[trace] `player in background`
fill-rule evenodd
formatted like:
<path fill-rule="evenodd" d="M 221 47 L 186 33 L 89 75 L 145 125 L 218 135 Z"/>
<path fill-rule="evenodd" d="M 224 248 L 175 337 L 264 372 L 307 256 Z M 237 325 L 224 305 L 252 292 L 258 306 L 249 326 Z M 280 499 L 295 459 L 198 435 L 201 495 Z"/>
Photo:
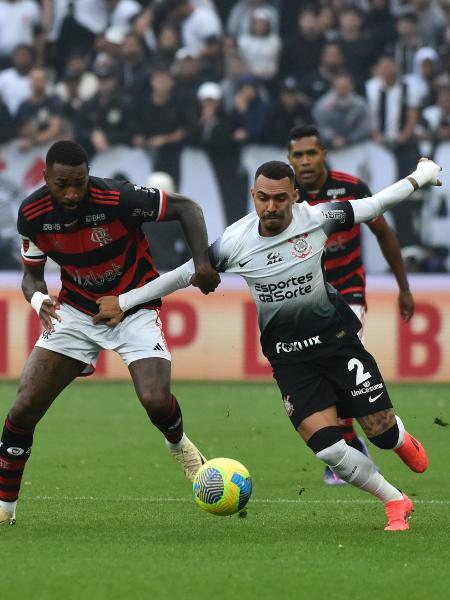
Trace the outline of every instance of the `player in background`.
<path fill-rule="evenodd" d="M 119 294 L 158 278 L 147 241 L 140 227 L 146 221 L 180 221 L 192 254 L 202 291 L 206 293 L 214 290 L 221 279 L 209 262 L 206 226 L 200 207 L 189 198 L 124 182 L 90 176 L 87 155 L 82 147 L 71 141 L 60 141 L 51 146 L 46 157 L 45 184 L 22 202 L 18 217 L 18 229 L 21 236 L 24 268 L 22 287 L 24 295 L 38 314 L 44 329 L 25 365 L 16 398 L 7 415 L 0 443 L 0 524 L 14 524 L 16 506 L 23 472 L 31 451 L 35 427 L 60 392 L 79 375 L 92 373 L 99 353 L 103 349 L 116 350 L 127 365 L 138 397 L 152 422 L 163 433 L 167 445 L 182 466 L 187 477 L 192 480 L 205 459 L 184 433 L 181 409 L 170 389 L 171 357 L 163 335 L 159 313 L 161 299 L 157 297 L 128 312 L 120 327 L 113 331 L 103 323 L 93 325 L 92 318 L 98 311 L 97 299 L 106 293 Z M 60 265 L 62 287 L 58 298 L 50 297 L 44 277 L 45 263 L 48 256 Z"/>
<path fill-rule="evenodd" d="M 252 195 L 256 210 L 227 228 L 223 234 L 209 249 L 211 264 L 219 271 L 239 274 L 246 280 L 257 308 L 262 351 L 271 364 L 288 415 L 294 427 L 313 452 L 343 480 L 371 494 L 384 503 L 388 523 L 384 530 L 400 531 L 409 529 L 408 519 L 413 509 L 413 502 L 379 473 L 371 459 L 345 442 L 338 424 L 338 417 L 356 417 L 370 441 L 380 448 L 393 450 L 414 472 L 424 472 L 429 464 L 423 446 L 407 432 L 400 418 L 395 415 L 386 387 L 375 360 L 363 346 L 357 334 L 362 325 L 340 294 L 325 279 L 322 262 L 328 236 L 338 231 L 351 229 L 355 223 L 370 221 L 410 195 L 415 190 L 427 184 L 441 185 L 438 176 L 441 167 L 425 159 L 410 176 L 368 198 L 310 206 L 306 203 L 298 203 L 298 192 L 294 186 L 294 173 L 288 164 L 277 161 L 265 162 L 256 172 Z M 196 285 L 193 263 L 189 262 L 142 287 L 119 296 L 100 299 L 100 311 L 93 321 L 104 319 L 113 327 L 130 307 L 139 305 L 155 295 L 165 295 L 190 284 Z"/>
<path fill-rule="evenodd" d="M 312 205 L 333 201 L 352 200 L 372 196 L 368 186 L 358 178 L 350 174 L 328 169 L 326 163 L 327 153 L 321 141 L 319 132 L 313 125 L 293 128 L 288 137 L 288 159 L 294 171 L 299 192 L 299 202 L 305 201 Z M 363 343 L 364 327 L 367 308 L 365 289 L 365 270 L 362 260 L 360 224 L 355 224 L 351 230 L 338 232 L 328 237 L 325 259 L 326 278 L 342 295 L 361 322 L 359 337 Z M 367 224 L 376 237 L 381 250 L 399 286 L 398 306 L 401 319 L 408 322 L 414 314 L 414 300 L 410 290 L 399 244 L 395 233 L 382 215 Z M 353 426 L 353 419 L 346 419 L 339 422 L 346 443 L 367 454 L 368 452 L 364 439 L 358 436 Z M 327 466 L 324 475 L 324 482 L 329 485 L 346 484 Z"/>

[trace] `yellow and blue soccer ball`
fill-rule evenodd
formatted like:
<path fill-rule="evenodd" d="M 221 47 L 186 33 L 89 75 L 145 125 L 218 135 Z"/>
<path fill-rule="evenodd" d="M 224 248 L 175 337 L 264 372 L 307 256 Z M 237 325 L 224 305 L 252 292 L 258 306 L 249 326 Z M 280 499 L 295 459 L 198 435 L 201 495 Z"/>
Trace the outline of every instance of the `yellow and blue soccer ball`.
<path fill-rule="evenodd" d="M 252 492 L 252 481 L 249 472 L 242 464 L 235 460 L 227 458 L 216 458 L 206 462 L 197 473 L 193 485 L 194 496 L 197 504 L 209 513 L 221 516 L 231 515 L 242 510 L 249 500 Z"/>

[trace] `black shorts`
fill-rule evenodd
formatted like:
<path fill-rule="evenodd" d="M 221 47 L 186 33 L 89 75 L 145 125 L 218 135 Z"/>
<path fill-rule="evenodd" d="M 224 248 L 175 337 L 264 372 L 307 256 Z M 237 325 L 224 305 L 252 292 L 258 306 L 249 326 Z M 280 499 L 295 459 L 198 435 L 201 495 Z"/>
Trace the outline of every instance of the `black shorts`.
<path fill-rule="evenodd" d="M 393 407 L 383 379 L 374 358 L 364 347 L 356 335 L 349 335 L 335 344 L 323 355 L 310 360 L 296 361 L 272 364 L 274 377 L 280 389 L 287 413 L 295 429 L 307 417 L 328 407 L 335 405 L 340 418 L 361 417 Z"/>

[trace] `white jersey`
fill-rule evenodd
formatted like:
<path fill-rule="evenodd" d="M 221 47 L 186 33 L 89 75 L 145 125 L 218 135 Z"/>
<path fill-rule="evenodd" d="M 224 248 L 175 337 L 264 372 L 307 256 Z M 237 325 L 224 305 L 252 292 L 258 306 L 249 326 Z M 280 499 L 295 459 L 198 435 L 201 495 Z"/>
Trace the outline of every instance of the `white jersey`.
<path fill-rule="evenodd" d="M 322 263 L 327 237 L 336 230 L 349 229 L 354 225 L 353 209 L 348 202 L 311 205 L 304 203 L 293 205 L 293 218 L 289 226 L 280 234 L 270 237 L 264 237 L 259 234 L 259 216 L 254 212 L 228 227 L 223 234 L 210 248 L 210 260 L 217 270 L 239 274 L 246 280 L 257 308 L 263 352 L 272 359 L 286 354 L 311 355 L 310 350 L 326 350 L 327 341 L 359 330 L 360 323 L 333 287 L 326 282 Z"/>

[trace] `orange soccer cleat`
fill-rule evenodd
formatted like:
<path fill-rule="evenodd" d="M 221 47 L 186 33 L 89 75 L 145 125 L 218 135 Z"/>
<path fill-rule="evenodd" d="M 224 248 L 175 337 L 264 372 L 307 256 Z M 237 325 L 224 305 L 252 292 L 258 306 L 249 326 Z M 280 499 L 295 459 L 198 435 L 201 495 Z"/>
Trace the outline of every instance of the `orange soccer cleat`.
<path fill-rule="evenodd" d="M 398 448 L 394 450 L 394 451 L 411 470 L 418 473 L 424 472 L 428 466 L 428 459 L 424 448 L 420 442 L 413 437 L 406 431 L 403 444 Z"/>
<path fill-rule="evenodd" d="M 388 520 L 388 525 L 383 529 L 386 531 L 401 531 L 409 529 L 409 525 L 408 520 L 413 510 L 413 504 L 409 497 L 403 494 L 403 499 L 390 501 L 385 504 L 385 509 Z"/>

